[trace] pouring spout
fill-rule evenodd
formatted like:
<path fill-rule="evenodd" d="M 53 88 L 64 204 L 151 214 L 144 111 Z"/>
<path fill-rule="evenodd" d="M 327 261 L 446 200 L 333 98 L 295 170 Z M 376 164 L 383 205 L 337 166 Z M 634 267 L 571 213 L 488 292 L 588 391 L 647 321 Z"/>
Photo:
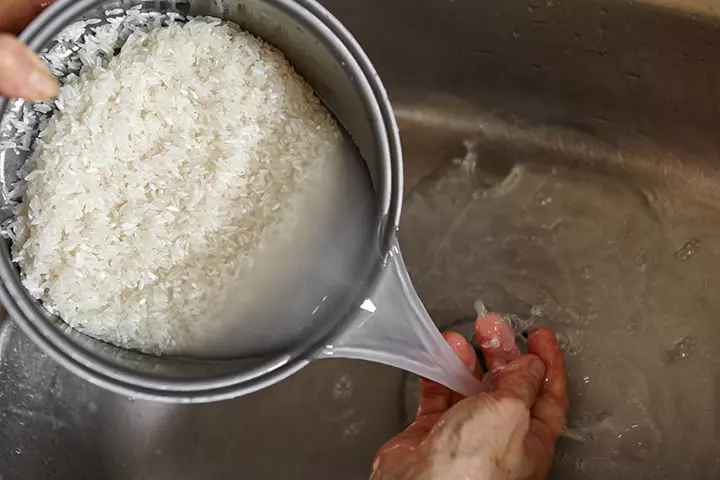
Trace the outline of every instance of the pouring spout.
<path fill-rule="evenodd" d="M 388 259 L 383 275 L 376 289 L 363 303 L 353 322 L 318 354 L 317 358 L 348 358 L 366 360 L 394 366 L 440 383 L 465 396 L 470 396 L 483 391 L 483 384 L 472 375 L 446 342 L 430 317 L 414 289 L 397 244 L 391 250 L 392 254 Z"/>

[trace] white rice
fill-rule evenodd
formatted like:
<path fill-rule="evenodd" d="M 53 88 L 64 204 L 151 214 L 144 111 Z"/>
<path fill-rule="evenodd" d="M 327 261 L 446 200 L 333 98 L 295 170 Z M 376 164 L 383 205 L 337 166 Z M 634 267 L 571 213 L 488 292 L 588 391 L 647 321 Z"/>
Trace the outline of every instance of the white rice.
<path fill-rule="evenodd" d="M 97 28 L 72 55 L 79 72 L 68 76 L 55 105 L 58 110 L 37 138 L 23 200 L 11 230 L 14 260 L 20 265 L 27 290 L 70 325 L 94 337 L 118 346 L 156 353 L 180 352 L 217 313 L 224 298 L 230 295 L 240 272 L 275 237 L 291 231 L 296 220 L 292 206 L 309 178 L 321 171 L 344 141 L 332 117 L 279 51 L 235 26 L 208 18 L 193 18 L 184 23 L 134 25 L 124 43 L 117 29 Z M 82 27 L 75 24 L 65 37 L 80 38 Z M 112 47 L 121 41 L 122 50 L 113 57 Z M 37 105 L 36 114 L 46 113 L 49 107 Z"/>

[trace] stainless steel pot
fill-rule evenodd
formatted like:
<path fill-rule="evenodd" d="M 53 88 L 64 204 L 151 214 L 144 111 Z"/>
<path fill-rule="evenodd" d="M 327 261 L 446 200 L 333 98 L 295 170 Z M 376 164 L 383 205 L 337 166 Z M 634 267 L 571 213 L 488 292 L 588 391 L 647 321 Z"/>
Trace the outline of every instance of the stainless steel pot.
<path fill-rule="evenodd" d="M 394 243 L 400 210 L 402 186 L 402 167 L 397 127 L 383 86 L 366 56 L 347 30 L 323 8 L 312 0 L 241 0 L 235 1 L 186 0 L 170 2 L 143 2 L 143 9 L 162 12 L 173 11 L 190 15 L 211 15 L 234 22 L 279 48 L 312 86 L 345 127 L 357 146 L 368 167 L 376 195 L 377 252 L 368 261 L 356 288 L 336 303 L 333 311 L 316 323 L 311 332 L 281 351 L 248 358 L 225 360 L 204 360 L 151 356 L 118 348 L 95 340 L 73 330 L 59 320 L 48 315 L 23 288 L 18 271 L 11 261 L 8 240 L 0 240 L 2 251 L 0 258 L 0 298 L 11 316 L 28 336 L 63 366 L 93 383 L 127 395 L 174 402 L 204 402 L 239 396 L 277 382 L 303 367 L 329 344 L 356 314 L 378 281 Z M 41 51 L 67 26 L 79 20 L 104 17 L 107 11 L 137 5 L 134 1 L 58 0 L 38 17 L 19 37 L 36 51 Z M 11 152 L 3 152 L 4 177 L 15 175 L 12 169 Z M 4 98 L 0 104 L 0 117 L 9 113 L 9 101 Z"/>

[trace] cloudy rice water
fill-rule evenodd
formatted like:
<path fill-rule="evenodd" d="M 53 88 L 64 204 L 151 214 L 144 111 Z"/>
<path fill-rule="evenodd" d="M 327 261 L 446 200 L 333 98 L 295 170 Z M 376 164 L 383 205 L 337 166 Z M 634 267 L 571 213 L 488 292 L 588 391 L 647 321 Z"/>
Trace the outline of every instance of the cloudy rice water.
<path fill-rule="evenodd" d="M 29 165 L 25 194 L 12 228 L 14 260 L 19 264 L 26 289 L 46 307 L 76 329 L 117 346 L 158 354 L 190 352 L 227 314 L 228 298 L 238 305 L 272 286 L 274 275 L 259 275 L 255 265 L 289 262 L 288 247 L 303 250 L 298 242 L 314 243 L 325 208 L 342 194 L 337 178 L 343 174 L 347 145 L 335 120 L 279 51 L 234 25 L 211 18 L 191 18 L 184 22 L 158 23 L 128 31 L 98 28 L 83 38 L 78 57 L 82 65 L 77 74 L 69 75 L 54 106 L 56 111 L 39 134 Z M 122 42 L 122 47 L 113 53 L 112 43 Z M 86 25 L 81 26 L 73 35 L 80 37 Z"/>

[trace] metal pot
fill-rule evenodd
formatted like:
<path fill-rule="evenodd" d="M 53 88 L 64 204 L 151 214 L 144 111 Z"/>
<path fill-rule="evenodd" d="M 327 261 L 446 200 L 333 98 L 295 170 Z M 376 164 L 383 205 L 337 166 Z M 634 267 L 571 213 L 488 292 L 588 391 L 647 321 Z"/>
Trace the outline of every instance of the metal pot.
<path fill-rule="evenodd" d="M 173 11 L 190 15 L 210 15 L 232 21 L 280 49 L 339 119 L 355 142 L 368 167 L 376 195 L 378 255 L 374 255 L 358 288 L 334 312 L 313 328 L 312 332 L 282 351 L 242 359 L 214 360 L 151 356 L 111 346 L 81 334 L 47 313 L 23 288 L 17 268 L 12 264 L 7 239 L 0 240 L 2 251 L 0 258 L 0 297 L 9 314 L 27 335 L 58 362 L 76 374 L 96 384 L 126 395 L 175 402 L 204 402 L 240 396 L 277 382 L 303 367 L 323 350 L 355 316 L 361 304 L 375 287 L 394 242 L 400 211 L 402 187 L 402 166 L 397 127 L 383 86 L 365 54 L 345 28 L 322 7 L 312 0 L 241 0 L 229 2 L 206 0 L 186 0 L 174 2 L 144 2 L 142 8 L 162 12 Z M 130 8 L 136 1 L 58 0 L 38 17 L 19 37 L 36 51 L 41 51 L 67 26 L 79 20 L 104 17 L 107 11 L 118 8 Z M 3 99 L 0 105 L 0 118 L 9 113 L 9 100 Z M 10 162 L 3 155 L 5 169 Z"/>

